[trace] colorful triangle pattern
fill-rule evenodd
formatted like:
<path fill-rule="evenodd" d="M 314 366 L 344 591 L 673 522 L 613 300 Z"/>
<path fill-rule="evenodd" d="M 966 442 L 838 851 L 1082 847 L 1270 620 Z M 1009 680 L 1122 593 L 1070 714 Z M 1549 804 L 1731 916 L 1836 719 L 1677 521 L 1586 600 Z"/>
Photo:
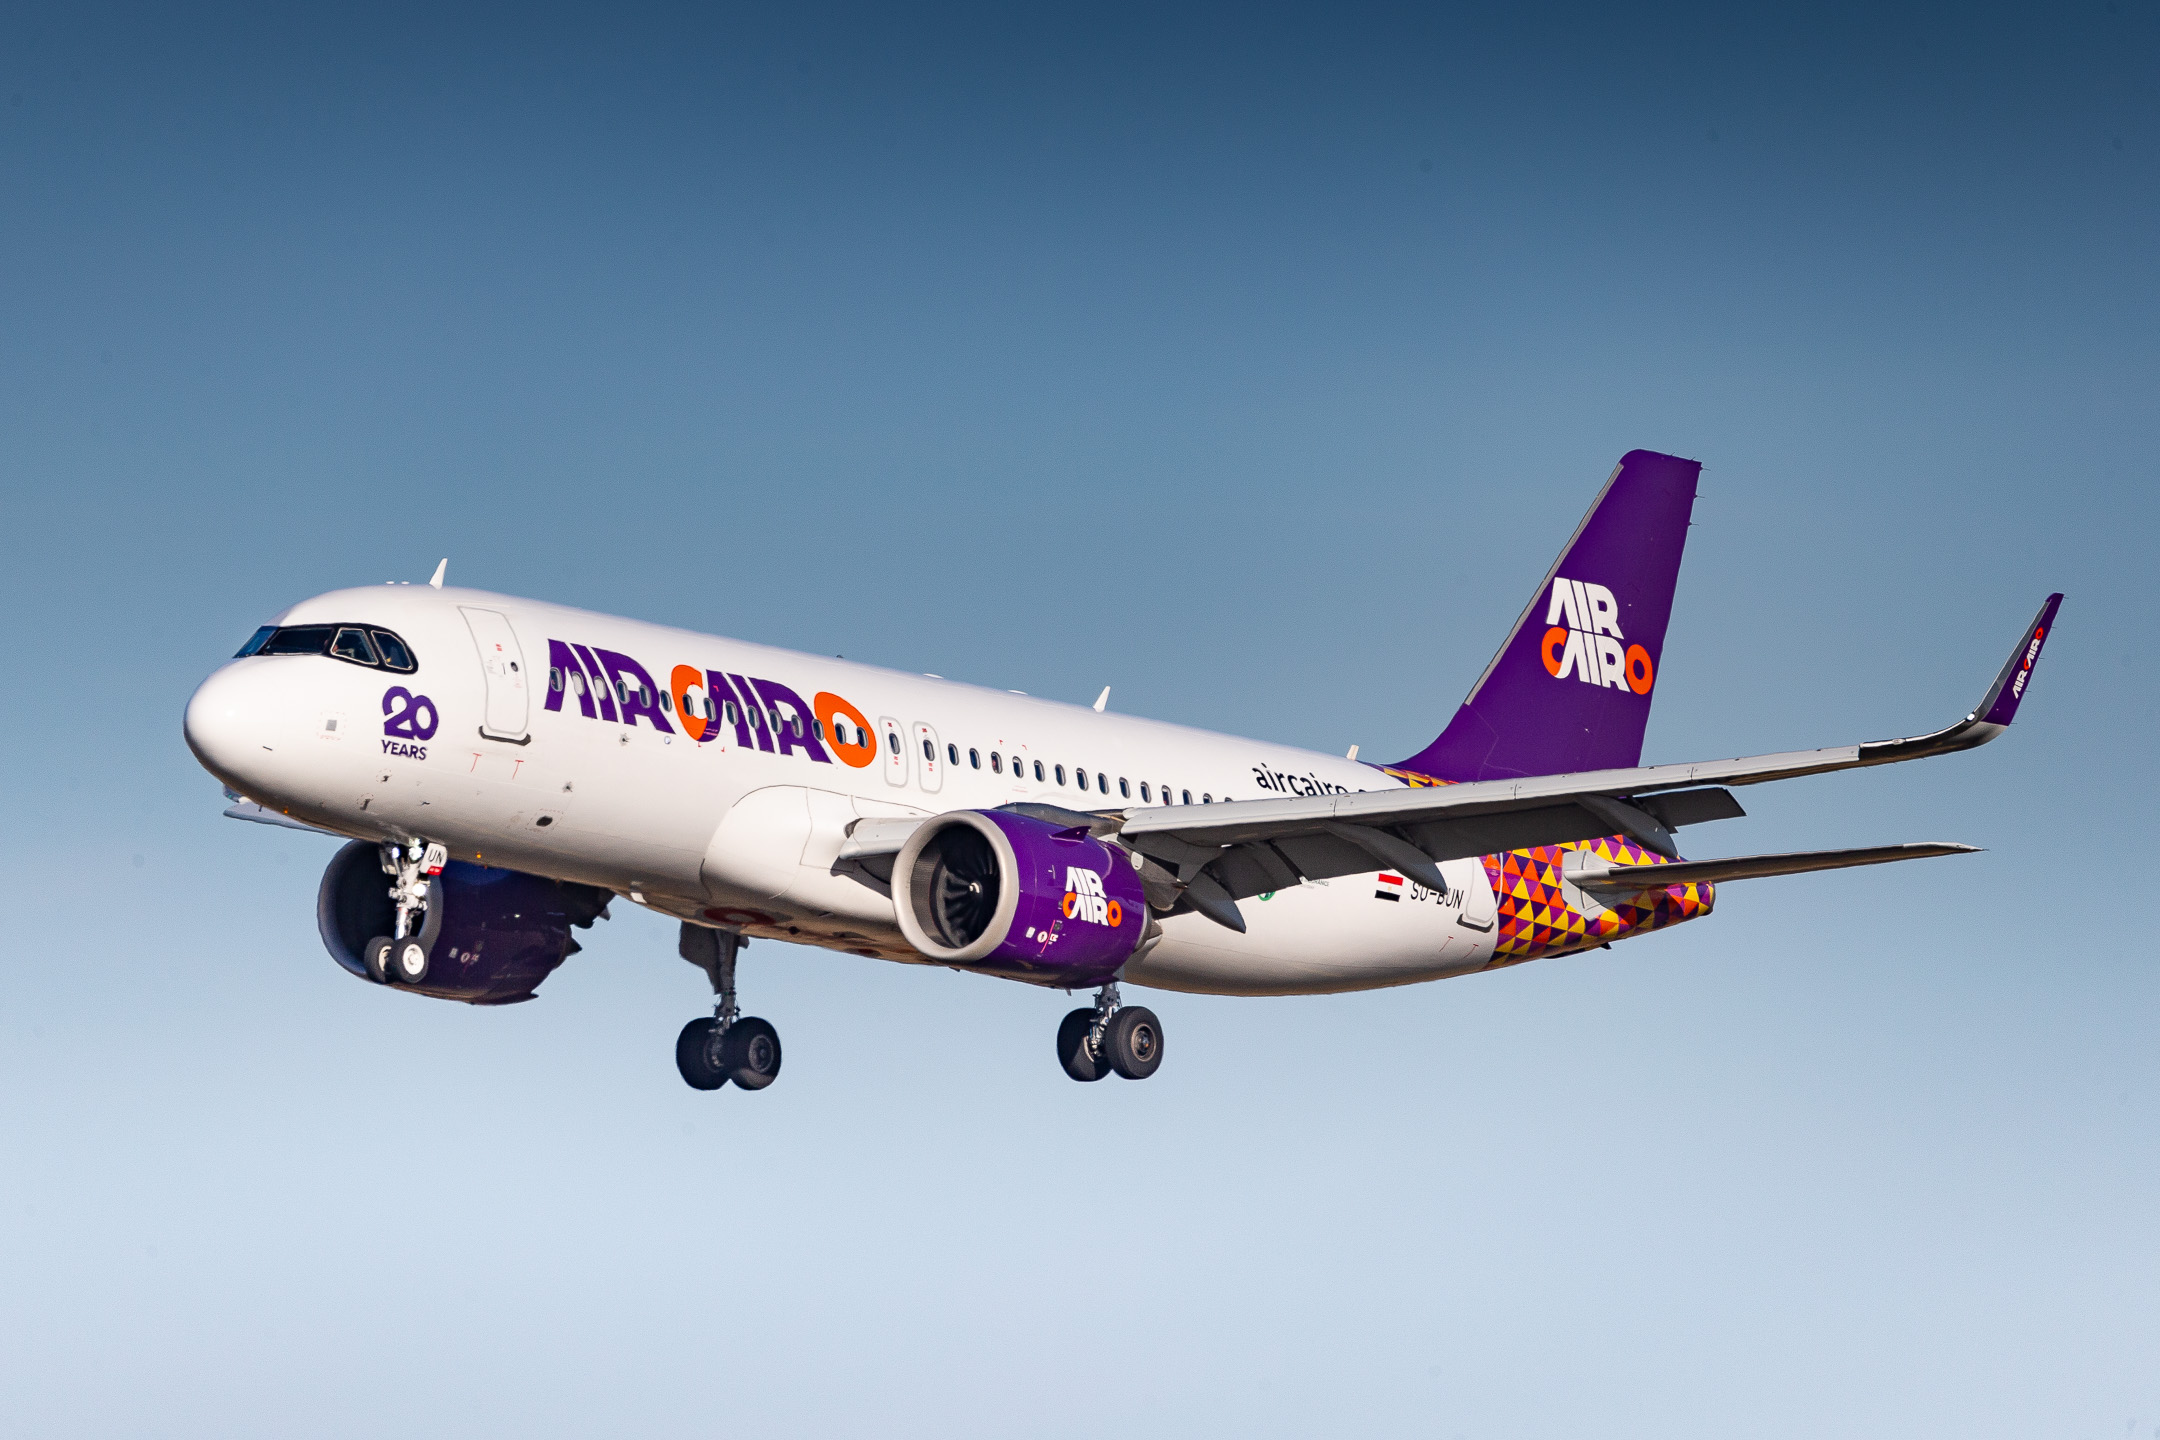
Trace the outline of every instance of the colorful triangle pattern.
<path fill-rule="evenodd" d="M 1715 904 L 1713 884 L 1674 885 L 1649 893 L 1650 904 L 1620 903 L 1592 915 L 1573 907 L 1562 884 L 1563 855 L 1572 850 L 1587 851 L 1618 865 L 1666 864 L 1665 860 L 1618 836 L 1490 855 L 1483 860 L 1498 906 L 1498 925 L 1493 966 L 1498 967 L 1565 952 L 1593 948 L 1618 939 L 1655 930 L 1709 913 Z"/>

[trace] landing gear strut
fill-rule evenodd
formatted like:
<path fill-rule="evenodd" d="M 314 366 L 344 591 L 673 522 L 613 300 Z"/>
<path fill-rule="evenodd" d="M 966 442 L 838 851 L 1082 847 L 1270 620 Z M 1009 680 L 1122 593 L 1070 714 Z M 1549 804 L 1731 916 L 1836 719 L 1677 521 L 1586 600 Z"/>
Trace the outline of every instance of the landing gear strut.
<path fill-rule="evenodd" d="M 782 1055 L 776 1028 L 761 1018 L 740 1016 L 736 998 L 735 965 L 739 949 L 749 942 L 739 933 L 683 923 L 678 953 L 707 972 L 715 997 L 713 1017 L 691 1020 L 679 1034 L 676 1047 L 677 1066 L 686 1083 L 699 1090 L 717 1090 L 732 1080 L 741 1090 L 758 1090 L 770 1085 L 779 1073 Z"/>
<path fill-rule="evenodd" d="M 1057 1047 L 1060 1064 L 1073 1080 L 1087 1082 L 1098 1080 L 1113 1070 L 1126 1079 L 1145 1079 L 1159 1069 L 1163 1053 L 1162 1027 L 1155 1014 L 1143 1006 L 1122 1006 L 1116 981 L 1110 981 L 1096 995 L 1094 1007 L 1075 1009 L 1066 1015 L 1058 1030 Z"/>
<path fill-rule="evenodd" d="M 417 840 L 408 842 L 385 842 L 381 847 L 381 871 L 394 878 L 388 894 L 396 910 L 392 935 L 372 939 L 364 949 L 363 960 L 369 977 L 378 983 L 414 986 L 426 981 L 430 956 L 419 938 L 432 878 L 440 873 L 447 861 L 446 846 Z"/>

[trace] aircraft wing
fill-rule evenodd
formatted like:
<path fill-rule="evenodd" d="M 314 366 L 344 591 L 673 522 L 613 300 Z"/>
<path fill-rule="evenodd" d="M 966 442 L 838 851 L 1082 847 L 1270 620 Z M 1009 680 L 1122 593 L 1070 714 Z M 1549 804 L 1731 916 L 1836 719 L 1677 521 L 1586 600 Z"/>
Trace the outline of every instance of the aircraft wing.
<path fill-rule="evenodd" d="M 1244 929 L 1234 900 L 1303 882 L 1387 867 L 1444 891 L 1436 861 L 1622 834 L 1669 860 L 1679 855 L 1671 832 L 1681 826 L 1744 814 L 1727 787 L 1918 759 L 1973 748 L 2002 734 L 2013 718 L 2062 597 L 2050 595 L 1980 704 L 1959 722 L 1927 735 L 1831 748 L 1721 760 L 1321 796 L 1129 810 L 1112 822 L 1121 840 L 1155 862 L 1144 870 L 1152 901 L 1183 902 L 1232 929 Z"/>

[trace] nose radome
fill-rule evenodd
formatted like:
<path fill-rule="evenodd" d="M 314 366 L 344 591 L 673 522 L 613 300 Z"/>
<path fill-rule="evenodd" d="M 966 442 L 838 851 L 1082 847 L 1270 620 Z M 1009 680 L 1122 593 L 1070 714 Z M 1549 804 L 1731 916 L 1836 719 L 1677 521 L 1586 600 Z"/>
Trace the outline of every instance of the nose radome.
<path fill-rule="evenodd" d="M 193 692 L 184 717 L 184 737 L 197 758 L 216 778 L 237 789 L 246 789 L 253 775 L 261 772 L 276 743 L 270 676 L 263 672 L 276 668 L 259 662 L 235 661 L 213 673 Z"/>

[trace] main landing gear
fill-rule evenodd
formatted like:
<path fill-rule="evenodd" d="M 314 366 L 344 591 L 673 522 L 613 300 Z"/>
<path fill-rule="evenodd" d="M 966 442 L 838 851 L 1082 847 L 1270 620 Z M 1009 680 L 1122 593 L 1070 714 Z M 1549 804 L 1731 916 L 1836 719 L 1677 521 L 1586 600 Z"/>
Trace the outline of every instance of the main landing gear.
<path fill-rule="evenodd" d="M 1113 981 L 1105 984 L 1096 996 L 1094 1007 L 1069 1011 L 1058 1029 L 1057 1048 L 1060 1064 L 1073 1080 L 1087 1082 L 1101 1079 L 1112 1070 L 1126 1079 L 1146 1079 L 1159 1068 L 1164 1051 L 1161 1024 L 1152 1011 L 1142 1006 L 1121 1006 L 1117 984 Z"/>
<path fill-rule="evenodd" d="M 381 870 L 394 879 L 388 893 L 396 911 L 392 935 L 371 939 L 362 953 L 367 976 L 377 983 L 416 986 L 425 981 L 429 967 L 428 951 L 420 936 L 432 878 L 441 872 L 448 858 L 444 845 L 415 840 L 408 842 L 385 842 L 381 847 Z"/>
<path fill-rule="evenodd" d="M 736 1001 L 735 964 L 739 949 L 748 942 L 739 933 L 683 923 L 678 953 L 707 972 L 715 995 L 714 1016 L 691 1020 L 679 1034 L 676 1046 L 677 1066 L 685 1082 L 697 1090 L 717 1090 L 732 1081 L 742 1090 L 762 1090 L 776 1079 L 783 1059 L 777 1029 L 761 1018 L 740 1016 Z"/>

